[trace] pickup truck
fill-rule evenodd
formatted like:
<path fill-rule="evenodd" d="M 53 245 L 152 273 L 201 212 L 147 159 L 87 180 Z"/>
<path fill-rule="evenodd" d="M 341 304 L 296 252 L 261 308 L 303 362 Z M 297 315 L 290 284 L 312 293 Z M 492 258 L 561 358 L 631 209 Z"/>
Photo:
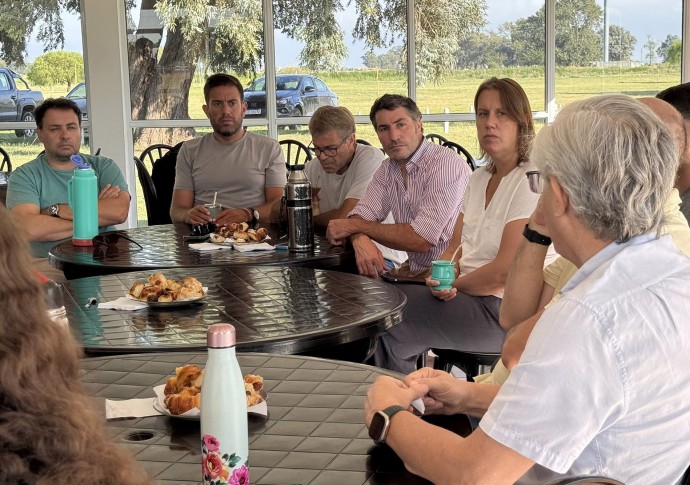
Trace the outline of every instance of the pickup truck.
<path fill-rule="evenodd" d="M 0 122 L 15 122 L 19 121 L 28 122 L 34 121 L 33 111 L 35 107 L 39 105 L 43 102 L 44 98 L 42 92 L 31 90 L 28 84 L 20 75 L 8 68 L 0 68 Z M 35 134 L 35 128 L 14 130 L 17 136 L 33 137 Z"/>

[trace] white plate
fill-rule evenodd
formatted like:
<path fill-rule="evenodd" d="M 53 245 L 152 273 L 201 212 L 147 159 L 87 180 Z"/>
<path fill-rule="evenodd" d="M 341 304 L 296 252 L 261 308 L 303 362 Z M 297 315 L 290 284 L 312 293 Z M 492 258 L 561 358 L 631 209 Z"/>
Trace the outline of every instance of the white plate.
<path fill-rule="evenodd" d="M 203 295 L 200 297 L 182 300 L 176 300 L 169 302 L 151 302 L 143 300 L 139 300 L 128 293 L 125 297 L 131 300 L 143 303 L 152 308 L 172 308 L 188 306 L 200 303 L 202 303 L 206 296 L 208 291 L 208 287 L 202 287 Z"/>
<path fill-rule="evenodd" d="M 172 414 L 167 408 L 164 401 L 164 397 L 161 390 L 156 396 L 153 401 L 153 406 L 155 410 L 165 415 L 175 418 L 198 421 L 200 420 L 200 410 L 195 408 L 180 415 Z M 267 395 L 263 388 L 259 393 L 263 399 L 261 403 L 247 408 L 247 413 L 258 414 L 263 416 L 267 416 L 267 403 L 266 405 Z M 163 388 L 166 386 L 162 385 L 157 387 Z"/>

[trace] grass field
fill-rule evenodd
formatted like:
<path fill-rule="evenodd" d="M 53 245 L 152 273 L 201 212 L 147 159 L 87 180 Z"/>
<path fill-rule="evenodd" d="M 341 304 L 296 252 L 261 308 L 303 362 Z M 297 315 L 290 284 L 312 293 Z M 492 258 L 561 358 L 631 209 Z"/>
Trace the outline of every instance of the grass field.
<path fill-rule="evenodd" d="M 619 69 L 573 68 L 558 68 L 556 75 L 556 101 L 559 106 L 564 106 L 573 101 L 601 93 L 621 93 L 636 97 L 653 96 L 662 89 L 680 82 L 680 71 L 678 66 L 652 65 L 635 68 Z M 545 110 L 545 83 L 543 69 L 529 67 L 499 70 L 466 70 L 453 72 L 438 84 L 417 87 L 417 103 L 423 113 L 471 113 L 475 91 L 480 83 L 491 76 L 510 77 L 518 81 L 527 93 L 534 111 Z M 368 116 L 371 105 L 376 98 L 386 93 L 407 94 L 406 78 L 400 73 L 391 71 L 344 71 L 333 73 L 324 73 L 319 75 L 338 96 L 340 105 L 345 106 L 356 115 Z M 479 151 L 473 122 L 434 123 L 428 122 L 424 124 L 425 133 L 438 133 L 465 146 L 474 155 Z M 37 139 L 17 138 L 13 131 L 0 131 L 0 145 L 9 152 L 14 168 L 34 159 L 43 148 Z M 197 75 L 192 85 L 189 98 L 189 112 L 192 119 L 203 119 L 203 79 Z M 302 125 L 300 130 L 279 130 L 279 138 L 294 138 L 309 144 L 310 138 L 306 125 Z M 378 146 L 378 140 L 372 126 L 368 124 L 359 124 L 356 135 Z M 63 86 L 34 86 L 43 92 L 45 97 L 63 96 L 69 91 Z M 140 221 L 146 218 L 143 199 L 140 194 L 137 202 Z M 134 146 L 134 153 L 139 153 L 146 147 Z M 264 129 L 252 128 L 252 130 L 265 133 Z M 89 147 L 83 147 L 83 152 L 89 152 Z M 246 86 L 250 79 L 242 79 Z M 137 195 L 142 193 L 137 186 Z"/>

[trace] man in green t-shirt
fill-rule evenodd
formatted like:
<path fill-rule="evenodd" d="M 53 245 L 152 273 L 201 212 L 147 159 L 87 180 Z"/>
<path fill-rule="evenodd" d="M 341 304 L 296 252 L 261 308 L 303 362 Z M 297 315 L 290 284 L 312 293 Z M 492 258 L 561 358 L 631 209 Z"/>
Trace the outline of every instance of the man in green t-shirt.
<path fill-rule="evenodd" d="M 57 243 L 72 236 L 73 230 L 72 211 L 67 202 L 67 183 L 72 178 L 75 165 L 69 157 L 79 153 L 81 133 L 81 112 L 73 101 L 61 98 L 47 100 L 33 111 L 37 126 L 36 134 L 46 150 L 35 159 L 21 166 L 12 173 L 8 183 L 7 206 L 16 221 L 25 232 L 30 242 L 37 269 L 48 277 L 61 279 L 61 275 L 47 264 L 48 250 Z M 113 225 L 123 223 L 127 218 L 130 202 L 127 185 L 118 166 L 109 158 L 81 154 L 82 158 L 91 165 L 98 179 L 99 192 L 98 211 L 98 223 L 101 231 L 113 229 Z"/>

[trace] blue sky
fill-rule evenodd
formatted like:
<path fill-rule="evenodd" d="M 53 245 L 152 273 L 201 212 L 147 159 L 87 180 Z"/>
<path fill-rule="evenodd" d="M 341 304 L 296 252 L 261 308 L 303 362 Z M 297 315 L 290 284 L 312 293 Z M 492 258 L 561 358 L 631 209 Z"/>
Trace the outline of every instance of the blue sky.
<path fill-rule="evenodd" d="M 621 25 L 631 32 L 637 39 L 638 44 L 633 55 L 633 60 L 640 60 L 642 47 L 650 34 L 657 42 L 664 40 L 667 34 L 681 35 L 681 0 L 608 0 L 610 23 Z M 525 17 L 534 13 L 543 5 L 543 0 L 487 0 L 489 7 L 487 15 L 490 29 L 494 30 L 503 23 Z M 361 67 L 364 44 L 360 42 L 354 42 L 349 33 L 354 28 L 356 17 L 352 5 L 338 15 L 340 26 L 346 34 L 346 45 L 350 53 L 344 63 L 345 67 Z M 278 67 L 297 66 L 301 47 L 299 43 L 276 32 L 276 42 L 279 47 L 277 55 Z M 77 16 L 66 15 L 62 17 L 65 22 L 66 41 L 64 50 L 82 52 L 80 22 Z M 28 61 L 30 62 L 43 53 L 40 45 L 32 38 L 28 51 Z M 603 0 L 597 0 L 598 4 L 603 7 Z"/>

